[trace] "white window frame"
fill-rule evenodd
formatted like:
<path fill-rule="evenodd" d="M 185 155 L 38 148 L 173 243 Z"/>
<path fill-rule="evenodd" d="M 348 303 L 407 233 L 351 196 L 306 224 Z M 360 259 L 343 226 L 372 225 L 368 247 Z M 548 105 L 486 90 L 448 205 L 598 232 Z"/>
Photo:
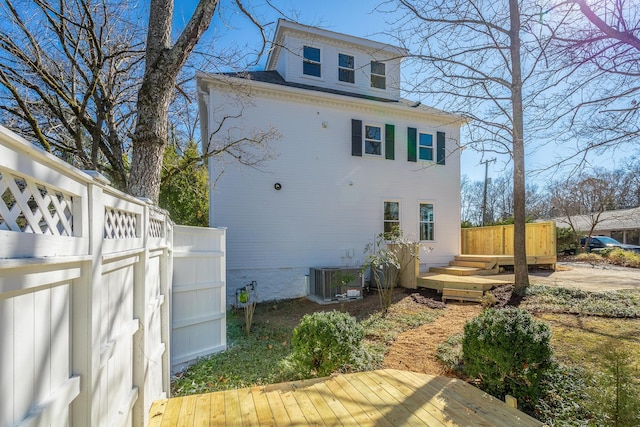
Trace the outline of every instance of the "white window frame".
<path fill-rule="evenodd" d="M 381 124 L 369 123 L 364 123 L 363 134 L 363 148 L 362 153 L 367 156 L 371 156 L 377 158 L 385 158 L 385 126 Z M 371 153 L 367 153 L 367 141 L 378 142 L 380 143 L 380 154 Z M 374 127 L 380 129 L 380 140 L 373 139 L 367 137 L 367 127 Z"/>
<path fill-rule="evenodd" d="M 429 242 L 433 242 L 436 240 L 435 235 L 436 229 L 435 225 L 436 221 L 436 204 L 432 201 L 420 201 L 418 205 L 418 232 L 420 241 Z M 432 216 L 431 221 L 423 221 L 422 213 L 421 211 L 423 205 L 431 205 Z M 422 228 L 423 224 L 432 224 L 432 239 L 423 239 Z"/>
<path fill-rule="evenodd" d="M 435 162 L 435 158 L 436 152 L 435 153 L 436 143 L 436 133 L 429 131 L 419 130 L 417 133 L 417 159 L 420 161 Z M 431 136 L 431 144 L 430 148 L 431 152 L 431 159 L 422 158 L 421 153 L 421 148 L 426 148 L 427 150 L 428 146 L 421 146 L 421 135 L 427 135 Z"/>
<path fill-rule="evenodd" d="M 397 224 L 400 229 L 402 228 L 401 221 L 401 204 L 400 200 L 388 199 L 384 199 L 383 202 L 382 212 L 383 226 L 383 232 L 385 233 L 389 232 L 393 229 L 393 225 L 389 227 L 389 230 L 387 230 L 387 224 Z M 386 203 L 395 203 L 398 207 L 397 220 L 393 219 L 387 220 L 386 215 Z"/>
<path fill-rule="evenodd" d="M 337 76 L 337 80 L 339 83 L 343 83 L 351 85 L 355 85 L 355 67 L 356 69 L 355 60 L 355 55 L 339 51 L 338 53 L 337 51 L 338 59 L 337 63 L 338 67 Z M 353 68 L 344 67 L 340 65 L 340 56 L 342 55 L 347 56 L 352 58 Z M 352 74 L 353 81 L 346 81 L 340 79 L 340 71 L 344 70 Z"/>
<path fill-rule="evenodd" d="M 386 63 L 382 61 L 371 61 L 370 64 L 370 84 L 372 88 L 380 90 L 386 90 L 387 85 L 386 84 Z M 373 65 L 374 63 L 381 64 L 384 68 L 384 74 L 374 73 L 373 70 L 374 66 Z M 379 87 L 375 85 L 374 84 L 374 77 L 381 78 L 383 79 L 383 83 L 384 87 Z"/>
<path fill-rule="evenodd" d="M 302 74 L 304 77 L 316 79 L 322 79 L 322 48 L 320 47 L 310 45 L 306 44 L 303 44 L 302 49 Z M 311 74 L 306 74 L 304 69 L 305 63 L 314 64 L 318 65 L 320 71 L 318 76 Z M 319 61 L 312 60 L 305 57 L 305 48 L 317 49 L 319 52 Z"/>

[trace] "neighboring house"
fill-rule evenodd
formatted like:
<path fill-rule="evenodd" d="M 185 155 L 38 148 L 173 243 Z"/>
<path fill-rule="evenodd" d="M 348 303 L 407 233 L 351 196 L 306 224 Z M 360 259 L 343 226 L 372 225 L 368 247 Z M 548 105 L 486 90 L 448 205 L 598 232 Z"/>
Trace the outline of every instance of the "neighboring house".
<path fill-rule="evenodd" d="M 391 45 L 280 20 L 265 70 L 237 74 L 197 74 L 203 140 L 213 145 L 243 138 L 257 138 L 261 131 L 280 135 L 270 143 L 269 157 L 254 168 L 216 158 L 210 160 L 211 199 L 210 226 L 227 227 L 227 283 L 231 300 L 235 289 L 257 280 L 259 299 L 265 300 L 305 296 L 308 292 L 310 267 L 359 266 L 363 263 L 365 246 L 384 230 L 399 224 L 405 235 L 420 241 L 420 268 L 425 272 L 429 266 L 445 264 L 460 253 L 460 129 L 464 118 L 400 98 L 400 61 L 408 52 Z M 266 154 L 254 150 L 242 154 L 247 159 Z"/>
<path fill-rule="evenodd" d="M 591 235 L 603 235 L 612 237 L 622 243 L 640 245 L 640 207 L 635 208 L 607 211 L 600 213 L 588 214 L 554 218 L 550 220 L 555 222 L 557 227 L 571 228 L 572 223 L 574 229 L 585 234 L 588 233 L 594 223 L 596 224 Z"/>

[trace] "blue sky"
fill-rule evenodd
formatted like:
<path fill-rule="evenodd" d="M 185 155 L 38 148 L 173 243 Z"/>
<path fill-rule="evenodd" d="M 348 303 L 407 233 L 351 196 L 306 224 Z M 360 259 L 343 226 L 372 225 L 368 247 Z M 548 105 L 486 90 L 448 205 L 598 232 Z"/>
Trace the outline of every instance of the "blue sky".
<path fill-rule="evenodd" d="M 333 31 L 393 44 L 393 40 L 383 33 L 392 29 L 392 24 L 388 23 L 394 17 L 374 10 L 381 1 L 361 0 L 325 0 L 321 1 L 271 0 L 273 4 L 289 18 L 303 24 L 317 26 Z M 222 0 L 220 12 L 214 19 L 209 31 L 209 36 L 213 38 L 214 48 L 221 48 L 234 45 L 250 51 L 260 45 L 261 41 L 259 33 L 249 21 L 226 1 Z M 250 7 L 255 16 L 266 25 L 267 36 L 271 36 L 280 15 L 272 9 L 262 0 L 244 0 L 245 6 Z M 461 173 L 476 181 L 484 179 L 485 167 L 480 162 L 483 156 L 472 150 L 464 150 L 461 157 Z M 559 154 L 556 149 L 543 149 L 536 152 L 529 151 L 526 158 L 527 170 L 531 170 L 545 166 L 545 162 L 551 163 L 557 159 Z M 189 18 L 197 0 L 176 1 L 175 18 L 176 30 Z M 489 164 L 489 176 L 498 176 L 511 168 L 508 156 L 500 156 L 487 152 L 485 159 L 497 158 L 497 162 Z M 265 54 L 257 66 L 253 69 L 263 69 L 266 59 Z M 528 177 L 543 183 L 543 178 Z M 415 99 L 409 94 L 403 94 L 407 99 Z M 405 68 L 403 76 L 410 75 Z M 463 144 L 470 142 L 463 140 Z"/>

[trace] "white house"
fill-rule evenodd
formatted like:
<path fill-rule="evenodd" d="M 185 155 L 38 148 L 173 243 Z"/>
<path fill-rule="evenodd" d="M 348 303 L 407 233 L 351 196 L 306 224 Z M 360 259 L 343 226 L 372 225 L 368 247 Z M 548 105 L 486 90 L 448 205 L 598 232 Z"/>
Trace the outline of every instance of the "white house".
<path fill-rule="evenodd" d="M 258 137 L 261 131 L 272 137 L 268 159 L 253 168 L 219 158 L 210 159 L 209 168 L 211 187 L 210 226 L 227 228 L 227 277 L 229 302 L 233 302 L 234 290 L 256 280 L 260 300 L 299 297 L 308 293 L 310 267 L 359 266 L 363 263 L 365 245 L 384 230 L 399 224 L 405 235 L 420 241 L 420 269 L 425 272 L 429 266 L 445 264 L 460 253 L 460 129 L 464 118 L 400 98 L 400 62 L 407 52 L 391 45 L 280 20 L 278 24 L 265 71 L 236 74 L 198 74 L 199 101 L 203 140 L 213 145 L 238 139 Z M 248 156 L 265 155 L 256 149 L 242 154 Z"/>

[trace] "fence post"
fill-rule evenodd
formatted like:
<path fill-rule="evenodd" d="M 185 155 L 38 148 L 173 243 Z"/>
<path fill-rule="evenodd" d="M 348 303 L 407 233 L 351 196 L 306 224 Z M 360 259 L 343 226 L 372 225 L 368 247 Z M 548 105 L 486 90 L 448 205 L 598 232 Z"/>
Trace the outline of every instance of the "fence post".
<path fill-rule="evenodd" d="M 164 296 L 164 303 L 161 307 L 161 338 L 165 345 L 165 351 L 162 357 L 162 365 L 163 379 L 162 377 L 163 389 L 167 392 L 165 397 L 169 397 L 171 388 L 171 324 L 172 281 L 173 271 L 173 229 L 170 218 L 166 214 L 164 224 L 165 230 L 166 248 L 163 253 L 162 257 L 160 291 Z"/>
<path fill-rule="evenodd" d="M 102 189 L 93 182 L 87 185 L 87 199 L 81 202 L 87 204 L 88 209 L 81 209 L 82 213 L 86 212 L 87 216 L 74 217 L 74 222 L 88 224 L 87 229 L 82 229 L 89 237 L 89 253 L 91 260 L 83 263 L 82 277 L 72 287 L 73 292 L 72 317 L 72 369 L 74 374 L 81 376 L 80 393 L 72 405 L 72 424 L 78 426 L 100 426 L 100 380 L 99 376 L 100 366 L 101 326 L 103 322 L 101 310 L 102 248 L 104 233 L 104 206 L 102 202 Z"/>
<path fill-rule="evenodd" d="M 148 355 L 151 351 L 146 330 L 148 322 L 148 292 L 146 284 L 149 271 L 149 224 L 150 218 L 149 205 L 144 206 L 141 224 L 141 232 L 143 239 L 143 249 L 135 266 L 134 270 L 133 311 L 134 318 L 138 318 L 138 328 L 133 337 L 133 384 L 138 390 L 138 397 L 133 407 L 132 421 L 134 427 L 143 427 L 147 425 L 148 415 L 145 410 L 146 406 L 146 400 L 150 398 L 146 394 L 147 389 Z"/>

